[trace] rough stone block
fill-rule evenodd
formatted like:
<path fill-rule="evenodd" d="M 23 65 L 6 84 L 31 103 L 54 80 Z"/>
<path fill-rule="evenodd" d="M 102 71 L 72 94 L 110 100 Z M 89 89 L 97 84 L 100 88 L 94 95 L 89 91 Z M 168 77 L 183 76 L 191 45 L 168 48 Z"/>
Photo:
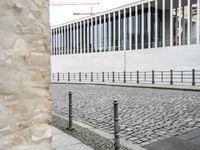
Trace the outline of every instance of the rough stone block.
<path fill-rule="evenodd" d="M 7 114 L 13 114 L 20 113 L 23 109 L 23 105 L 22 107 L 23 104 L 19 101 L 10 101 L 12 102 L 8 102 L 4 104 L 4 105 L 6 109 L 5 110 Z"/>
<path fill-rule="evenodd" d="M 32 127 L 31 130 L 31 138 L 33 142 L 39 142 L 43 140 L 50 139 L 51 137 L 51 126 L 44 124 L 40 124 L 42 125 L 37 125 Z"/>

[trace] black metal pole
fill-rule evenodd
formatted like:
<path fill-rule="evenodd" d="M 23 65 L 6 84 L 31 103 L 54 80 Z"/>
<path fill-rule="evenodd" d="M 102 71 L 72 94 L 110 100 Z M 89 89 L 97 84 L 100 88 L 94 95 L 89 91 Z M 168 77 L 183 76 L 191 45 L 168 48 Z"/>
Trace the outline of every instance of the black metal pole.
<path fill-rule="evenodd" d="M 136 75 L 137 73 L 137 85 L 139 82 L 139 71 L 137 71 Z"/>
<path fill-rule="evenodd" d="M 102 72 L 102 82 L 104 82 L 104 72 Z"/>
<path fill-rule="evenodd" d="M 126 71 L 124 71 L 124 83 L 126 83 Z"/>
<path fill-rule="evenodd" d="M 163 71 L 161 71 L 161 82 L 163 82 Z"/>
<path fill-rule="evenodd" d="M 152 84 L 156 83 L 155 82 L 154 74 L 154 70 L 152 70 Z"/>
<path fill-rule="evenodd" d="M 73 129 L 73 125 L 72 118 L 73 118 L 72 111 L 72 92 L 69 92 L 69 129 Z"/>
<path fill-rule="evenodd" d="M 115 141 L 114 142 L 115 150 L 120 150 L 120 138 L 119 131 L 120 133 L 119 121 L 118 106 L 118 101 L 116 100 L 115 99 L 113 105 L 114 103 L 114 137 Z"/>
<path fill-rule="evenodd" d="M 57 81 L 61 80 L 59 79 L 60 75 L 59 77 L 59 71 L 57 74 Z"/>
<path fill-rule="evenodd" d="M 81 82 L 81 72 L 79 72 L 79 82 Z"/>
<path fill-rule="evenodd" d="M 170 70 L 170 85 L 173 85 L 173 70 Z"/>
<path fill-rule="evenodd" d="M 91 72 L 91 82 L 93 82 L 93 72 Z"/>
<path fill-rule="evenodd" d="M 115 82 L 115 72 L 112 72 L 112 82 Z"/>
<path fill-rule="evenodd" d="M 195 69 L 192 69 L 192 86 L 195 86 Z"/>
<path fill-rule="evenodd" d="M 130 72 L 130 81 L 132 81 L 132 72 Z"/>
<path fill-rule="evenodd" d="M 183 83 L 183 71 L 181 71 L 181 83 Z"/>
<path fill-rule="evenodd" d="M 68 81 L 70 81 L 70 72 L 68 72 Z"/>

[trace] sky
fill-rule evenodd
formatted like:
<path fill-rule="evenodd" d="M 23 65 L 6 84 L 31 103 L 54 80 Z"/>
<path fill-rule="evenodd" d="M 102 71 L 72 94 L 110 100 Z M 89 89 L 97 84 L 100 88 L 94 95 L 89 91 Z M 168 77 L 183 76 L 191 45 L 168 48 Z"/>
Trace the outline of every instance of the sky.
<path fill-rule="evenodd" d="M 73 15 L 73 13 L 90 13 L 91 11 L 91 7 L 93 7 L 93 13 L 96 13 L 104 11 L 121 6 L 127 4 L 132 3 L 139 0 L 50 0 L 50 2 L 64 2 L 68 3 L 85 2 L 99 3 L 99 5 L 72 5 L 54 6 L 50 6 L 50 20 L 51 26 L 53 26 L 68 22 L 69 21 L 76 20 L 76 19 L 85 17 L 88 15 Z"/>

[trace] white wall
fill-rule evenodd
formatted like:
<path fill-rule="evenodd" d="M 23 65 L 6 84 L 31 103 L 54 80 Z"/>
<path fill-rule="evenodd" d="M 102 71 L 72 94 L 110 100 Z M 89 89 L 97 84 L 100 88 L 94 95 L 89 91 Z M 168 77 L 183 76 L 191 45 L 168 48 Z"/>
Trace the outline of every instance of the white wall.
<path fill-rule="evenodd" d="M 168 70 L 172 69 L 177 70 L 183 70 L 200 69 L 200 45 L 192 45 L 190 46 L 172 47 L 152 49 L 138 50 L 126 51 L 126 65 L 127 71 L 144 70 Z M 118 52 L 104 52 L 100 53 L 80 54 L 65 55 L 55 56 L 51 56 L 52 68 L 52 72 L 89 72 L 94 71 L 92 72 L 111 71 L 124 71 L 124 54 L 123 50 Z"/>

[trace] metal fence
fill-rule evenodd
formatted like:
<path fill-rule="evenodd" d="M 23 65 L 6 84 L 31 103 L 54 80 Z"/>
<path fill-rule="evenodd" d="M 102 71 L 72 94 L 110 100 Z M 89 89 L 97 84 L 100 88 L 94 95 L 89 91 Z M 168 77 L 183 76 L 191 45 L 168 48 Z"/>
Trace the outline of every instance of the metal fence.
<path fill-rule="evenodd" d="M 194 86 L 196 85 L 200 85 L 200 70 L 197 70 L 194 69 L 190 70 L 178 71 L 173 70 L 167 71 L 156 71 L 154 70 L 150 71 L 146 71 L 120 72 L 82 72 L 74 73 L 70 72 L 66 73 L 52 73 L 52 82 L 93 82 L 120 83 L 135 83 L 140 84 L 138 83 L 158 84 L 168 84 L 172 85 L 177 84 L 190 85 Z"/>

